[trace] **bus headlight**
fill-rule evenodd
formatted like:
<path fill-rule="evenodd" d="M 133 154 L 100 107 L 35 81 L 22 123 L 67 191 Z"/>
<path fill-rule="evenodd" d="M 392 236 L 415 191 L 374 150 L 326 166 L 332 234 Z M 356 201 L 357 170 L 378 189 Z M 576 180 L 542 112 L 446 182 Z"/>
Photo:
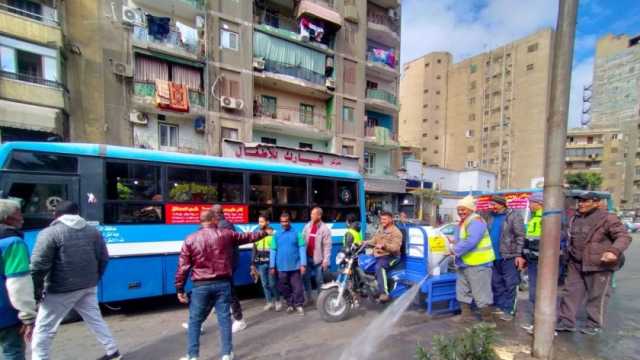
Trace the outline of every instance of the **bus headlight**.
<path fill-rule="evenodd" d="M 338 252 L 336 256 L 336 264 L 338 265 L 342 264 L 346 257 L 346 254 L 343 252 Z"/>

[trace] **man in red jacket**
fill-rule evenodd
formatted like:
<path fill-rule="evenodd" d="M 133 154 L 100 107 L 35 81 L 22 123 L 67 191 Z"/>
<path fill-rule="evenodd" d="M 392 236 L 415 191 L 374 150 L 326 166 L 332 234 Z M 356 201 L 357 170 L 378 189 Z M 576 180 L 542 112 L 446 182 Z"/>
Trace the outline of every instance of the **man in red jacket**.
<path fill-rule="evenodd" d="M 199 340 L 201 332 L 201 326 L 213 307 L 215 306 L 219 328 L 221 344 L 221 355 L 223 360 L 233 360 L 230 306 L 231 302 L 231 282 L 233 270 L 233 250 L 235 246 L 258 241 L 269 234 L 265 230 L 252 233 L 240 233 L 218 227 L 219 219 L 210 211 L 203 219 L 210 222 L 210 226 L 199 230 L 187 238 L 183 244 L 181 251 L 175 281 L 179 301 L 185 304 L 189 303 L 189 318 L 187 356 L 180 360 L 186 360 L 197 359 L 199 355 Z M 190 302 L 185 292 L 186 276 L 190 271 L 193 287 Z"/>

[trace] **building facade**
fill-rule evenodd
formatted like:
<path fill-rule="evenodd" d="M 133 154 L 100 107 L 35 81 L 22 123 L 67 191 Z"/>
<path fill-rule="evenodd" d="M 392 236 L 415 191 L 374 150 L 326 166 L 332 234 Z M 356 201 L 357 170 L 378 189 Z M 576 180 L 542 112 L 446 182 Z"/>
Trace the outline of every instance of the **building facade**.
<path fill-rule="evenodd" d="M 37 2 L 0 0 L 0 137 L 1 141 L 24 140 L 44 141 L 49 140 L 63 140 L 69 137 L 68 119 L 69 103 L 69 93 L 64 83 L 64 30 L 64 8 L 57 7 L 60 3 L 54 0 Z"/>
<path fill-rule="evenodd" d="M 419 157 L 423 164 L 459 170 L 470 169 L 486 170 L 497 174 L 497 185 L 499 189 L 528 187 L 532 178 L 543 176 L 544 145 L 546 118 L 548 112 L 553 31 L 548 28 L 526 37 L 479 55 L 454 63 L 451 54 L 444 52 L 431 53 L 404 65 L 404 72 L 400 84 L 401 111 L 400 116 L 400 141 L 404 145 L 420 148 Z"/>
<path fill-rule="evenodd" d="M 619 129 L 589 129 L 570 129 L 567 134 L 565 162 L 566 161 L 565 174 L 572 174 L 586 172 L 594 172 L 600 174 L 603 180 L 600 190 L 610 192 L 615 203 L 618 207 L 624 197 L 627 174 L 625 165 L 625 158 L 627 139 Z"/>
<path fill-rule="evenodd" d="M 620 168 L 626 175 L 618 204 L 623 209 L 640 209 L 640 139 L 640 69 L 640 36 L 615 35 L 606 35 L 597 41 L 590 111 L 590 127 L 595 128 L 617 128 L 624 134 L 626 156 Z"/>

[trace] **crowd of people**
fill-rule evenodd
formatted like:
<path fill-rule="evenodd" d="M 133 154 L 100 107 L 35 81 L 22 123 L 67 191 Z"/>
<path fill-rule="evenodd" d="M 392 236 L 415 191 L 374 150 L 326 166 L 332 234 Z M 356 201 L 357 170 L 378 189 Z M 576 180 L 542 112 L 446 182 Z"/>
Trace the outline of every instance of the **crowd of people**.
<path fill-rule="evenodd" d="M 232 334 L 247 327 L 233 283 L 233 276 L 239 261 L 239 245 L 253 243 L 251 274 L 262 286 L 266 302 L 264 309 L 304 315 L 304 305 L 315 297 L 323 283 L 330 266 L 332 242 L 331 229 L 322 221 L 323 211 L 320 207 L 312 208 L 309 221 L 300 232 L 292 227 L 290 214 L 283 212 L 279 217 L 281 230 L 274 232 L 267 214 L 260 214 L 257 231 L 249 233 L 237 232 L 233 224 L 226 220 L 221 206 L 216 205 L 201 214 L 201 227 L 183 242 L 175 279 L 178 301 L 189 305 L 189 319 L 187 329 L 187 354 L 182 360 L 198 359 L 202 324 L 215 308 L 219 329 L 221 359 L 233 360 Z M 61 322 L 71 310 L 76 310 L 106 350 L 100 360 L 122 359 L 117 345 L 101 314 L 97 298 L 97 286 L 106 268 L 109 257 L 105 242 L 99 231 L 80 216 L 78 205 L 66 200 L 56 207 L 54 221 L 39 234 L 31 257 L 21 231 L 23 220 L 19 203 L 0 198 L 0 278 L 4 286 L 0 286 L 0 346 L 5 359 L 25 359 L 25 343 L 31 342 L 32 359 L 49 359 L 52 341 Z M 456 206 L 459 222 L 449 254 L 454 256 L 457 274 L 456 295 L 461 311 L 454 321 L 466 323 L 476 321 L 474 310 L 478 311 L 482 321 L 495 325 L 495 320 L 513 321 L 517 308 L 517 297 L 521 271 L 528 271 L 530 303 L 534 303 L 544 211 L 541 193 L 535 193 L 529 198 L 530 216 L 526 225 L 521 214 L 509 208 L 505 197 L 493 196 L 490 215 L 485 219 L 476 212 L 476 203 L 472 195 L 461 199 Z M 632 239 L 618 217 L 603 209 L 597 193 L 585 192 L 577 196 L 577 208 L 565 225 L 566 243 L 563 247 L 566 275 L 559 300 L 557 331 L 576 331 L 576 316 L 580 306 L 586 305 L 587 322 L 580 332 L 591 335 L 598 334 L 604 326 L 613 273 L 624 265 L 624 253 Z M 380 226 L 367 242 L 362 238 L 359 220 L 355 214 L 348 214 L 343 246 L 359 245 L 365 242 L 372 247 L 376 262 L 375 270 L 380 302 L 390 301 L 386 271 L 400 260 L 409 222 L 405 213 L 396 224 L 392 213 L 384 211 L 379 214 Z M 193 286 L 188 294 L 186 286 L 189 275 Z M 523 327 L 532 333 L 533 323 Z"/>
<path fill-rule="evenodd" d="M 516 312 L 517 296 L 521 270 L 527 268 L 529 282 L 529 301 L 535 304 L 539 253 L 544 213 L 542 193 L 535 193 L 529 198 L 530 214 L 528 222 L 525 227 L 522 215 L 508 208 L 506 199 L 501 196 L 492 196 L 491 211 L 487 220 L 477 214 L 475 200 L 471 195 L 458 201 L 457 212 L 460 219 L 451 253 L 455 256 L 457 271 L 456 296 L 462 312 L 455 320 L 459 322 L 471 322 L 475 320 L 473 310 L 477 309 L 483 321 L 495 325 L 494 319 L 512 321 Z M 560 290 L 556 331 L 577 332 L 576 317 L 579 310 L 584 304 L 587 315 L 587 322 L 580 330 L 583 334 L 594 335 L 600 333 L 605 323 L 606 306 L 610 296 L 613 273 L 624 265 L 624 253 L 632 240 L 624 225 L 616 215 L 608 212 L 597 192 L 582 192 L 576 196 L 577 206 L 574 213 L 566 219 L 562 237 L 566 240 L 561 249 L 562 268 L 566 268 L 566 274 Z M 533 332 L 533 323 L 522 326 L 529 332 Z"/>

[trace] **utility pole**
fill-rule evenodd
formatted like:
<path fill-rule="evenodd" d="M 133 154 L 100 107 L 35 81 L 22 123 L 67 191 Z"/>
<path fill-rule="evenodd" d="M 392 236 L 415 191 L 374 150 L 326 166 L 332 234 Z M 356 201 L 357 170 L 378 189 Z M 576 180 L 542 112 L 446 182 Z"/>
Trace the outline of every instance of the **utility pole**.
<path fill-rule="evenodd" d="M 561 227 L 561 218 L 564 211 L 564 203 L 563 184 L 565 165 L 564 161 L 567 124 L 574 42 L 578 0 L 560 0 L 554 43 L 551 79 L 550 110 L 547 118 L 546 135 L 544 184 L 544 212 L 542 222 L 542 235 L 541 239 L 534 321 L 534 336 L 532 354 L 535 358 L 551 359 L 556 321 L 556 307 Z"/>

